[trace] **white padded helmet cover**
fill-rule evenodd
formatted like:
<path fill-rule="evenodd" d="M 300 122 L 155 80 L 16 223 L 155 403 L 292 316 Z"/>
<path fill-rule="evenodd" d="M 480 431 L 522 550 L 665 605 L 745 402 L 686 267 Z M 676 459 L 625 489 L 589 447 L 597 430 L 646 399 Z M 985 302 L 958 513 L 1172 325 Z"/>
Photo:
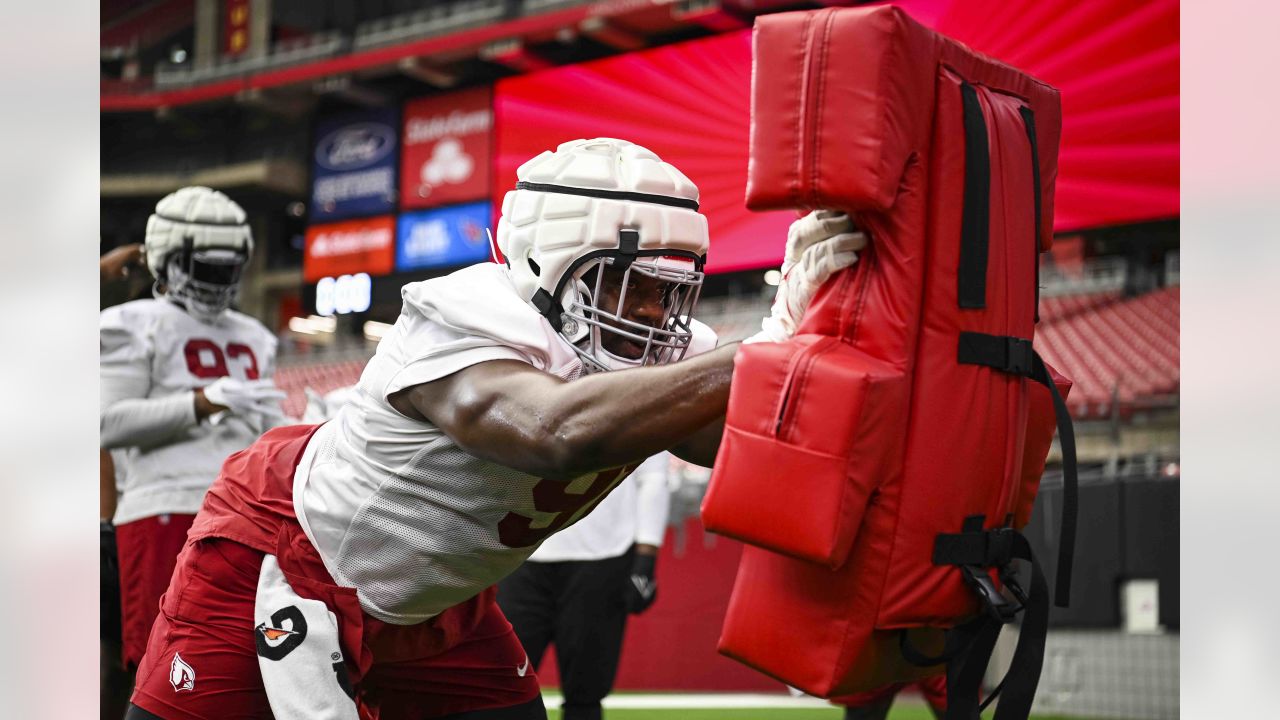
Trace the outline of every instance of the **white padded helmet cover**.
<path fill-rule="evenodd" d="M 709 245 L 706 218 L 695 209 L 638 201 L 518 189 L 505 193 L 496 241 L 509 266 L 518 294 L 528 302 L 540 288 L 553 295 L 562 277 L 575 260 L 593 251 L 617 249 L 620 229 L 638 230 L 640 250 L 677 249 L 704 257 Z M 518 181 L 574 188 L 654 195 L 697 203 L 698 189 L 682 172 L 642 146 L 616 138 L 569 141 L 524 163 L 517 171 Z M 540 270 L 534 272 L 530 259 Z"/>
<path fill-rule="evenodd" d="M 252 253 L 252 239 L 245 212 L 237 203 L 221 192 L 203 186 L 193 186 L 180 189 L 162 198 L 147 223 L 144 244 L 147 263 L 153 275 L 162 280 L 166 260 L 172 253 L 183 249 L 186 238 L 191 237 L 194 250 L 221 249 Z"/>

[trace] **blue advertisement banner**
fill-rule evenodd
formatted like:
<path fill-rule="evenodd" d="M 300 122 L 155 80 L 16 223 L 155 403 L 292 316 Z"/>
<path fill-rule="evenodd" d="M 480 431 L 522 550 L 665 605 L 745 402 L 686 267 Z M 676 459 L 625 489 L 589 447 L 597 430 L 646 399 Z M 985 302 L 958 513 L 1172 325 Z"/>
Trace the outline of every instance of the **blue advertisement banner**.
<path fill-rule="evenodd" d="M 399 217 L 395 265 L 397 271 L 469 264 L 488 260 L 490 256 L 489 242 L 485 231 L 491 220 L 490 202 L 485 201 L 403 214 Z"/>
<path fill-rule="evenodd" d="M 316 144 L 313 156 L 313 180 L 310 213 L 311 222 L 392 212 L 398 194 L 396 180 L 398 161 L 398 111 L 393 109 L 354 112 L 328 117 L 318 122 L 315 131 Z"/>

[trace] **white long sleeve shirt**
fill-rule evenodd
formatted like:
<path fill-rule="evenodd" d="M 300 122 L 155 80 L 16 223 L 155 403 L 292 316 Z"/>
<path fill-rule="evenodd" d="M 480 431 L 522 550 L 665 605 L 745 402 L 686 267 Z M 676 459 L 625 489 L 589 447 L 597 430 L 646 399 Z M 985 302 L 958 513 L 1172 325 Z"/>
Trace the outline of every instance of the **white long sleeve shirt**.
<path fill-rule="evenodd" d="M 101 446 L 123 452 L 128 470 L 114 520 L 118 524 L 167 513 L 195 513 L 227 456 L 245 448 L 257 438 L 261 427 L 242 418 L 228 415 L 221 423 L 197 422 L 192 392 L 228 375 L 240 379 L 269 378 L 273 373 L 277 339 L 256 319 L 228 309 L 214 323 L 201 322 L 168 300 L 139 300 L 105 309 L 100 315 L 100 412 Z"/>

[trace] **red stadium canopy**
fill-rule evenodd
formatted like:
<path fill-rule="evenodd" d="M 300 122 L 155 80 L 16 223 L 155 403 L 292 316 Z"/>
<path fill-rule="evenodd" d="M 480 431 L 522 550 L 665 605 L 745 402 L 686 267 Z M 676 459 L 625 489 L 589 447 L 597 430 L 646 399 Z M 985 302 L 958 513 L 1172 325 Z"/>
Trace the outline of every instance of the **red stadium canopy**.
<path fill-rule="evenodd" d="M 506 189 L 514 187 L 518 165 L 564 141 L 585 137 L 617 137 L 644 145 L 683 171 L 700 188 L 702 212 L 708 217 L 712 244 L 709 260 L 711 271 L 727 271 L 778 265 L 791 213 L 750 213 L 744 206 L 750 106 L 750 32 L 741 32 L 520 76 L 500 82 L 495 93 L 496 150 L 495 201 Z"/>
<path fill-rule="evenodd" d="M 1109 0 L 1105 2 L 1079 2 L 1075 0 L 903 0 L 897 3 L 921 22 L 984 53 L 1018 67 L 1060 89 L 1064 114 L 1055 221 L 1058 230 L 1068 230 L 1179 216 L 1180 67 L 1179 0 Z"/>
<path fill-rule="evenodd" d="M 983 52 L 1026 70 L 1062 90 L 1064 120 L 1056 205 L 1056 229 L 1065 230 L 1175 217 L 1179 214 L 1179 40 L 1177 0 L 1082 3 L 1068 0 L 907 0 L 899 3 L 921 21 Z M 743 207 L 750 110 L 750 32 L 744 31 L 510 78 L 499 83 L 495 96 L 497 151 L 495 199 L 515 183 L 515 169 L 521 162 L 568 139 L 596 136 L 620 137 L 645 145 L 684 171 L 699 186 L 713 237 L 709 269 L 719 272 L 777 265 L 790 213 L 750 213 Z"/>

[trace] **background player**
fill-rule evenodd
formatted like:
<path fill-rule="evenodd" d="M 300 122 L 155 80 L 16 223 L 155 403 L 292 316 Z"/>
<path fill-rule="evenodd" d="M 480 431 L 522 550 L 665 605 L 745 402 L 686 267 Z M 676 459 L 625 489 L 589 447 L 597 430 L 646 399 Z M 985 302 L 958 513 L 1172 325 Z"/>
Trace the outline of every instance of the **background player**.
<path fill-rule="evenodd" d="M 120 571 L 123 661 L 131 669 L 141 660 L 150 626 L 194 515 L 225 457 L 249 445 L 279 413 L 280 394 L 271 383 L 277 340 L 259 321 L 232 310 L 242 270 L 252 254 L 252 240 L 243 209 L 224 194 L 204 187 L 188 187 L 162 198 L 148 222 L 145 239 L 145 258 L 157 282 L 157 298 L 137 300 L 103 310 L 100 319 L 101 383 L 101 442 L 103 449 L 120 449 L 127 468 L 124 491 L 113 513 Z M 127 253 L 116 258 L 127 264 Z"/>

